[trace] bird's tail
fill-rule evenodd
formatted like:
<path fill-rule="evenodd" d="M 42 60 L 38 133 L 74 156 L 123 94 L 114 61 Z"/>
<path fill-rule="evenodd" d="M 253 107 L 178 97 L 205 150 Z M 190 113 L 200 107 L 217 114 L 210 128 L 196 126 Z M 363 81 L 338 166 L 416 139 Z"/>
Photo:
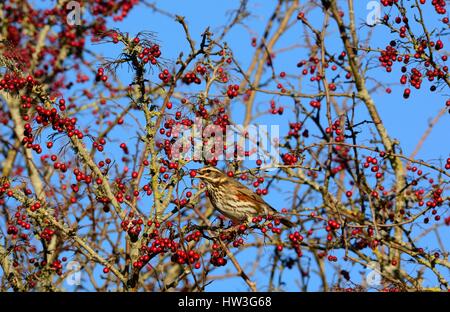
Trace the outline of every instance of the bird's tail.
<path fill-rule="evenodd" d="M 273 207 L 269 206 L 272 211 L 273 212 L 275 217 L 280 220 L 281 223 L 285 226 L 289 228 L 291 228 L 295 226 L 295 224 L 286 218 L 281 216 L 279 212 L 275 209 Z"/>

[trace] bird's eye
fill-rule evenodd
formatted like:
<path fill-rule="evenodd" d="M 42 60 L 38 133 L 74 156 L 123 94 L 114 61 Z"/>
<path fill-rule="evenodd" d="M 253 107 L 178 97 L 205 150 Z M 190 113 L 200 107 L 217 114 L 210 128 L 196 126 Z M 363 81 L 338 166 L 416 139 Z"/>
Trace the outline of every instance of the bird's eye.
<path fill-rule="evenodd" d="M 210 173 L 211 171 L 212 170 L 208 169 L 207 168 L 206 173 Z"/>

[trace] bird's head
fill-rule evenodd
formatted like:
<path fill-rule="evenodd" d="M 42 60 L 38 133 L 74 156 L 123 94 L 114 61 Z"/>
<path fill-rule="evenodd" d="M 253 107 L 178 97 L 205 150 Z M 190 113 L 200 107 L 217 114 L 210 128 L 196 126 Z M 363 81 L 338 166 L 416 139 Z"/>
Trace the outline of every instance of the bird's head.
<path fill-rule="evenodd" d="M 201 180 L 207 184 L 220 184 L 226 181 L 228 177 L 221 171 L 218 169 L 214 167 L 210 166 L 207 166 L 197 170 L 197 173 L 196 177 L 200 178 Z"/>

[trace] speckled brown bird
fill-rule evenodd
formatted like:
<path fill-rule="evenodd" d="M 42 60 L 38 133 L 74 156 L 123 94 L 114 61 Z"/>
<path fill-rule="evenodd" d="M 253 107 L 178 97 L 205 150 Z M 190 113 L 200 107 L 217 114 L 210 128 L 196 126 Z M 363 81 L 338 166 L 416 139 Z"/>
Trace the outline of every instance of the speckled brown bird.
<path fill-rule="evenodd" d="M 213 207 L 221 213 L 234 221 L 239 223 L 246 222 L 250 223 L 254 217 L 271 215 L 275 218 L 279 219 L 281 223 L 287 227 L 294 227 L 293 223 L 279 214 L 275 209 L 268 204 L 258 195 L 241 183 L 230 177 L 215 167 L 209 166 L 197 170 L 197 176 L 205 183 L 208 196 Z"/>

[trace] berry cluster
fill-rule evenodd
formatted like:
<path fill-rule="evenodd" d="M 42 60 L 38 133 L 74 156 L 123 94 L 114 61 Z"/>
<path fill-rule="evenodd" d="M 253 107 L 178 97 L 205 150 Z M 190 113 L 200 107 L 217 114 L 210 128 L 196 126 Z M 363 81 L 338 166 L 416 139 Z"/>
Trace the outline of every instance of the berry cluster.
<path fill-rule="evenodd" d="M 28 88 L 32 87 L 35 83 L 35 81 L 33 77 L 32 76 L 28 76 L 25 78 L 18 76 L 15 74 L 10 74 L 8 73 L 4 75 L 4 76 L 0 81 L 0 90 L 4 90 L 8 92 L 15 93 L 19 92 L 20 90 L 28 87 Z"/>
<path fill-rule="evenodd" d="M 226 93 L 229 98 L 232 99 L 238 96 L 239 94 L 239 85 L 229 85 Z"/>
<path fill-rule="evenodd" d="M 397 60 L 398 52 L 394 45 L 396 45 L 395 41 L 391 41 L 390 45 L 386 46 L 385 50 L 382 50 L 379 59 L 381 66 L 385 67 L 387 72 L 391 72 L 393 63 Z"/>
<path fill-rule="evenodd" d="M 446 14 L 446 1 L 444 0 L 432 0 L 432 5 L 433 5 L 436 12 L 436 13 L 441 14 Z M 423 5 L 425 1 L 423 0 L 421 0 L 421 2 Z"/>
<path fill-rule="evenodd" d="M 158 77 L 164 84 L 168 84 L 169 83 L 171 78 L 172 78 L 172 76 L 169 71 L 168 69 L 164 69 L 161 73 L 159 73 Z"/>
<path fill-rule="evenodd" d="M 135 217 L 133 212 L 129 212 L 126 219 L 125 219 L 121 222 L 121 226 L 122 230 L 126 231 L 131 238 L 135 240 L 137 239 L 139 235 L 142 230 L 143 220 L 141 217 Z M 122 199 L 123 202 L 123 198 L 117 195 L 118 199 Z M 123 194 L 120 191 L 119 194 Z"/>
<path fill-rule="evenodd" d="M 301 243 L 302 243 L 304 238 L 303 237 L 298 231 L 293 232 L 295 233 L 289 234 L 288 238 L 292 247 L 295 251 L 298 257 L 300 257 L 302 256 Z"/>
<path fill-rule="evenodd" d="M 104 70 L 103 68 L 99 68 L 97 72 L 96 77 L 95 76 L 96 81 L 101 81 L 106 82 L 108 78 L 108 76 L 104 74 Z"/>
<path fill-rule="evenodd" d="M 327 241 L 332 241 L 334 233 L 334 231 L 340 228 L 340 224 L 337 221 L 333 220 L 329 220 L 326 225 L 325 230 L 326 230 L 328 234 L 327 235 Z"/>
<path fill-rule="evenodd" d="M 215 266 L 218 267 L 225 266 L 227 263 L 226 255 L 225 251 L 220 248 L 219 244 L 215 243 L 212 245 L 212 249 L 210 263 Z"/>
<path fill-rule="evenodd" d="M 381 4 L 384 6 L 393 6 L 393 5 L 398 3 L 398 0 L 381 0 Z"/>
<path fill-rule="evenodd" d="M 161 56 L 161 52 L 160 47 L 158 44 L 153 44 L 148 47 L 144 47 L 141 53 L 138 54 L 138 56 L 142 61 L 145 65 L 149 62 L 153 65 L 159 64 L 158 63 L 157 59 Z M 133 41 L 135 44 L 139 44 L 140 40 L 136 37 Z"/>
<path fill-rule="evenodd" d="M 298 158 L 297 156 L 290 153 L 285 153 L 287 154 L 283 154 L 282 157 L 283 163 L 286 165 L 293 165 L 297 163 L 298 162 Z"/>
<path fill-rule="evenodd" d="M 55 231 L 52 229 L 47 227 L 39 234 L 40 238 L 48 242 L 50 242 L 52 238 L 53 235 L 55 235 Z"/>
<path fill-rule="evenodd" d="M 188 72 L 183 76 L 182 80 L 185 84 L 189 84 L 188 85 L 192 83 L 199 84 L 201 83 L 201 79 L 199 78 L 195 72 Z"/>
<path fill-rule="evenodd" d="M 383 173 L 379 170 L 381 169 L 377 159 L 376 157 L 367 156 L 366 159 L 367 160 L 363 163 L 363 167 L 367 170 L 370 166 L 370 170 L 375 173 L 375 177 L 378 179 L 380 179 L 383 177 Z"/>
<path fill-rule="evenodd" d="M 284 108 L 280 106 L 281 107 L 276 108 L 276 104 L 274 100 L 271 100 L 270 103 L 270 112 L 275 115 L 276 114 L 282 115 L 284 110 Z"/>

